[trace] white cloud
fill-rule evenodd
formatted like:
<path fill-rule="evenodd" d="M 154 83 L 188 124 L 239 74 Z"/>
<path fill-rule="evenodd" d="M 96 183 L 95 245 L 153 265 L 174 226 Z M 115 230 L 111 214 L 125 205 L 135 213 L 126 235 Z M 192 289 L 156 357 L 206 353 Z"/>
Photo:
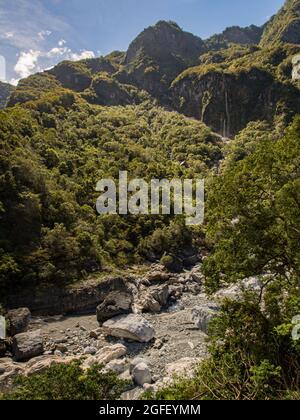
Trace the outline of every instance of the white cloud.
<path fill-rule="evenodd" d="M 21 78 L 25 78 L 34 73 L 43 71 L 47 69 L 51 68 L 59 62 L 64 60 L 77 61 L 84 59 L 92 58 L 96 57 L 94 51 L 84 50 L 77 52 L 73 52 L 69 47 L 65 46 L 57 46 L 47 51 L 35 50 L 31 49 L 28 51 L 22 51 L 19 56 L 16 64 L 14 68 L 15 72 L 19 78 L 13 79 L 16 84 Z M 61 45 L 60 41 L 58 45 Z"/>
<path fill-rule="evenodd" d="M 40 51 L 29 50 L 28 52 L 21 52 L 18 60 L 16 65 L 14 69 L 17 74 L 22 78 L 28 77 L 35 69 L 37 65 L 38 59 L 40 55 Z"/>
<path fill-rule="evenodd" d="M 60 41 L 59 39 L 58 45 L 61 47 L 66 44 L 66 40 L 62 39 Z"/>

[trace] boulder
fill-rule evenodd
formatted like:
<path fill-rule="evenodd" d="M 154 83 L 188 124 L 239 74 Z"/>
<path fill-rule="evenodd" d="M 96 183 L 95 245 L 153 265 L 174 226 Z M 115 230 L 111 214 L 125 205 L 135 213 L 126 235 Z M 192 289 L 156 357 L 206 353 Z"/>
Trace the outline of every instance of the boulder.
<path fill-rule="evenodd" d="M 146 312 L 157 313 L 161 311 L 162 307 L 166 306 L 170 295 L 169 285 L 157 285 L 159 286 L 154 286 L 146 288 L 140 293 L 138 297 L 135 301 L 133 306 L 134 310 L 134 313 L 141 313 Z"/>
<path fill-rule="evenodd" d="M 25 361 L 38 356 L 42 355 L 44 351 L 43 340 L 41 329 L 33 332 L 27 332 L 15 335 L 13 339 L 12 346 L 14 358 L 17 361 Z"/>
<path fill-rule="evenodd" d="M 26 331 L 30 322 L 31 316 L 30 310 L 27 308 L 20 308 L 18 309 L 10 310 L 7 314 L 7 318 L 9 321 L 10 328 L 9 326 L 10 334 L 12 336 L 22 333 Z"/>
<path fill-rule="evenodd" d="M 195 358 L 191 358 L 187 357 L 179 360 L 175 362 L 170 363 L 166 365 L 165 370 L 167 377 L 180 376 L 184 375 L 186 378 L 186 376 L 190 377 L 192 376 L 195 369 L 200 362 L 202 360 Z"/>
<path fill-rule="evenodd" d="M 0 369 L 2 373 L 0 376 L 0 390 L 4 390 L 11 387 L 14 380 L 18 375 L 23 374 L 24 374 L 25 370 L 25 368 L 19 364 L 18 363 L 14 363 L 11 359 L 1 359 L 0 362 Z"/>
<path fill-rule="evenodd" d="M 147 273 L 147 274 L 144 279 L 145 280 L 148 282 L 153 283 L 157 283 L 168 282 L 171 276 L 171 274 L 167 272 L 164 271 L 163 267 L 162 267 Z"/>
<path fill-rule="evenodd" d="M 133 299 L 131 292 L 127 291 L 111 291 L 105 298 L 97 307 L 97 319 L 100 324 L 109 319 L 113 317 L 118 315 L 130 313 Z"/>
<path fill-rule="evenodd" d="M 152 340 L 155 336 L 155 332 L 153 328 L 147 320 L 140 315 L 134 314 L 124 315 L 115 317 L 110 320 L 106 321 L 103 325 L 103 330 L 106 335 L 127 339 L 143 343 L 146 343 Z"/>
<path fill-rule="evenodd" d="M 89 346 L 85 348 L 84 351 L 84 355 L 93 355 L 97 353 L 97 349 L 95 347 Z"/>
<path fill-rule="evenodd" d="M 152 380 L 152 378 L 150 370 L 146 363 L 142 363 L 144 362 L 138 364 L 133 368 L 132 375 L 134 381 L 137 385 L 142 386 L 145 384 L 151 384 Z"/>
<path fill-rule="evenodd" d="M 133 359 L 130 362 L 129 368 L 130 372 L 131 375 L 132 373 L 134 368 L 139 364 L 143 363 L 147 365 L 148 365 L 148 361 L 144 358 L 140 357 L 137 357 Z"/>
<path fill-rule="evenodd" d="M 118 374 L 118 375 L 122 374 L 127 370 L 128 364 L 127 360 L 125 359 L 120 359 L 116 360 L 113 360 L 109 362 L 106 366 L 105 370 L 108 371 L 112 371 Z"/>
<path fill-rule="evenodd" d="M 82 366 L 82 367 L 86 369 L 90 367 L 95 364 L 100 364 L 107 365 L 110 361 L 118 359 L 127 354 L 127 349 L 124 345 L 120 344 L 116 344 L 114 345 L 104 347 L 100 350 L 93 356 L 89 356 L 84 362 Z"/>
<path fill-rule="evenodd" d="M 195 307 L 192 311 L 192 321 L 196 324 L 194 325 L 202 331 L 202 332 L 206 333 L 208 332 L 208 328 L 210 321 L 218 315 L 220 311 L 220 307 L 217 305 L 213 303 L 209 304 L 207 304 L 200 307 Z"/>
<path fill-rule="evenodd" d="M 252 291 L 260 293 L 262 285 L 262 279 L 258 277 L 251 277 L 242 280 L 237 283 L 230 286 L 226 288 L 220 290 L 214 295 L 215 299 L 220 300 L 228 299 L 233 300 L 239 300 L 242 298 L 244 290 L 245 291 Z"/>

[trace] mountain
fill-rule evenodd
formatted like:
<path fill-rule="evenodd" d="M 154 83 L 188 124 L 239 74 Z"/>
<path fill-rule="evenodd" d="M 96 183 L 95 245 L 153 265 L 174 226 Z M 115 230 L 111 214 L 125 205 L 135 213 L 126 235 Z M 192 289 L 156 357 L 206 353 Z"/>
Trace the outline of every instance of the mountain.
<path fill-rule="evenodd" d="M 215 35 L 205 41 L 207 45 L 213 47 L 220 46 L 218 47 L 227 46 L 231 43 L 245 45 L 255 44 L 259 44 L 264 30 L 264 26 L 260 27 L 254 25 L 250 25 L 252 26 L 242 28 L 238 26 L 234 26 L 227 28 L 220 34 Z"/>
<path fill-rule="evenodd" d="M 298 44 L 300 44 L 300 0 L 287 0 L 284 5 L 278 13 L 274 16 L 271 19 L 266 26 L 263 34 L 261 42 L 261 46 L 266 47 L 271 46 L 279 42 Z"/>
<path fill-rule="evenodd" d="M 205 44 L 201 39 L 189 33 L 185 32 L 174 22 L 159 21 L 157 24 L 146 29 L 131 43 L 125 57 L 124 67 L 117 76 L 118 80 L 124 83 L 134 84 L 135 86 L 148 92 L 154 96 L 162 100 L 166 99 L 168 89 L 173 79 L 181 72 L 185 69 L 198 63 L 198 59 L 200 55 L 207 51 Z"/>
<path fill-rule="evenodd" d="M 15 88 L 11 85 L 0 81 L 0 109 L 3 109 L 6 105 L 9 98 L 14 89 Z"/>
<path fill-rule="evenodd" d="M 159 21 L 156 25 L 147 28 L 133 40 L 126 52 L 113 52 L 109 56 L 75 62 L 66 61 L 59 64 L 49 71 L 32 76 L 20 82 L 18 88 L 11 96 L 9 102 L 10 106 L 39 98 L 49 90 L 69 89 L 77 93 L 90 104 L 108 106 L 139 104 L 147 100 L 156 100 L 159 104 L 201 120 L 218 133 L 226 137 L 232 137 L 245 127 L 251 121 L 264 119 L 272 122 L 276 118 L 282 117 L 286 124 L 299 109 L 299 85 L 291 79 L 293 57 L 300 51 L 297 39 L 299 32 L 291 30 L 298 25 L 299 6 L 300 1 L 288 0 L 285 5 L 272 20 L 262 27 L 252 26 L 241 28 L 237 26 L 225 29 L 223 33 L 216 35 L 205 41 L 183 30 L 174 22 Z M 279 40 L 290 43 L 281 45 Z"/>

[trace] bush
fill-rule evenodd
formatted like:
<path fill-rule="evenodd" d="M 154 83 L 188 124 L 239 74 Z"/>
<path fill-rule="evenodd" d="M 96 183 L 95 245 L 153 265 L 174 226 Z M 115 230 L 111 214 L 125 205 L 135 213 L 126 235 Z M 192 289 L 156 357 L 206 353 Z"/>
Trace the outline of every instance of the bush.
<path fill-rule="evenodd" d="M 81 368 L 79 362 L 74 362 L 67 365 L 57 365 L 50 368 L 41 374 L 36 374 L 29 377 L 17 377 L 14 389 L 1 395 L 0 399 L 5 400 L 115 400 L 119 398 L 122 392 L 126 390 L 128 383 L 119 379 L 115 373 L 111 372 L 104 373 L 102 370 L 103 366 L 99 365 L 95 365 L 86 371 Z"/>

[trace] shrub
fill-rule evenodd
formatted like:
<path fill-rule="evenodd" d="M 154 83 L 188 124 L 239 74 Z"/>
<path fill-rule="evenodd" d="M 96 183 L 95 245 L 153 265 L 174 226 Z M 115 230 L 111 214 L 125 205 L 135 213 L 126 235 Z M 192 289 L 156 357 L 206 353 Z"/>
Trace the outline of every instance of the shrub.
<path fill-rule="evenodd" d="M 41 374 L 37 374 L 27 377 L 20 376 L 16 380 L 14 389 L 1 395 L 0 399 L 5 400 L 116 400 L 127 387 L 128 383 L 119 379 L 115 373 L 102 371 L 103 366 L 99 365 L 95 365 L 86 371 L 81 368 L 79 362 L 75 362 L 65 365 L 57 365 L 50 368 Z"/>

